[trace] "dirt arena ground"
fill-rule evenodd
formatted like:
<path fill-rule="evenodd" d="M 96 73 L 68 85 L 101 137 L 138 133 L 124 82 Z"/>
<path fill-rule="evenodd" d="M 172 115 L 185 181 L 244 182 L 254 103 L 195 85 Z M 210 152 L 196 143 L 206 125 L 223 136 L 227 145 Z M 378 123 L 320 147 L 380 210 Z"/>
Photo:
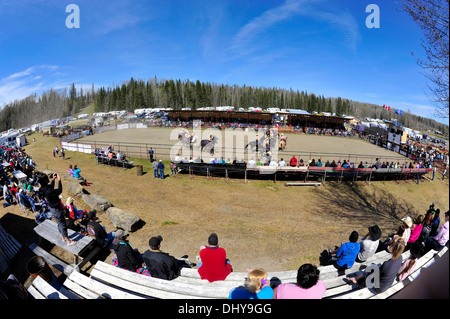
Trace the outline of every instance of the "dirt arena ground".
<path fill-rule="evenodd" d="M 299 156 L 306 161 L 312 158 L 318 159 L 320 157 L 324 160 L 342 160 L 351 158 L 351 160 L 356 162 L 363 161 L 374 162 L 377 157 L 387 161 L 404 161 L 404 158 L 397 153 L 392 152 L 362 140 L 339 137 L 298 134 L 287 134 L 288 138 L 287 148 L 283 151 L 278 153 L 279 158 L 289 159 L 292 155 Z M 139 152 L 137 144 L 140 144 L 142 154 L 145 156 L 146 148 L 153 147 L 158 157 L 169 160 L 170 156 L 170 148 L 178 142 L 177 137 L 177 131 L 166 128 L 148 128 L 146 129 L 136 129 L 114 130 L 88 136 L 78 140 L 79 143 L 88 143 L 92 145 L 98 145 L 107 146 L 112 143 L 116 150 L 120 149 L 128 152 L 138 157 Z M 203 140 L 211 133 L 220 138 L 221 136 L 225 156 L 225 147 L 226 131 L 206 130 L 202 132 Z M 243 146 L 249 142 L 246 137 Z M 247 159 L 247 154 L 245 151 L 245 159 Z M 128 149 L 124 146 L 128 143 Z"/>
<path fill-rule="evenodd" d="M 136 164 L 143 165 L 144 175 L 138 177 L 136 168 L 127 170 L 96 164 L 93 155 L 67 151 L 66 160 L 51 155 L 53 148 L 60 143 L 58 139 L 35 134 L 27 138 L 30 142 L 25 148 L 38 164 L 40 169 L 50 169 L 65 176 L 69 164 L 80 166 L 84 177 L 91 183 L 88 192 L 106 197 L 114 206 L 138 215 L 146 224 L 128 237 L 131 245 L 143 252 L 148 248 L 148 239 L 155 235 L 163 235 L 162 250 L 179 257 L 187 253 L 194 262 L 200 246 L 205 245 L 210 232 L 217 232 L 220 245 L 225 249 L 235 271 L 244 271 L 249 268 L 261 267 L 269 271 L 276 271 L 297 269 L 303 263 L 318 264 L 321 251 L 347 241 L 350 233 L 355 229 L 362 236 L 366 234 L 369 226 L 377 223 L 383 231 L 383 240 L 400 225 L 400 219 L 408 215 L 414 217 L 425 212 L 432 202 L 445 213 L 449 208 L 449 183 L 438 178 L 431 182 L 427 177 L 418 185 L 416 181 L 402 182 L 343 183 L 327 182 L 325 186 L 315 187 L 286 187 L 283 182 L 265 181 L 250 181 L 246 184 L 241 180 L 227 182 L 223 179 L 184 176 L 170 177 L 163 180 L 154 179 L 150 163 L 146 160 L 135 160 Z M 362 154 L 367 152 L 372 155 L 389 156 L 393 153 L 377 147 L 367 142 L 347 138 L 301 135 L 289 135 L 288 150 L 303 150 L 307 152 Z M 38 239 L 33 235 L 32 228 L 36 225 L 32 216 L 25 216 L 18 206 L 0 210 L 0 224 L 25 245 Z M 141 141 L 150 145 L 169 143 L 169 129 L 131 129 L 104 133 L 88 137 L 82 140 L 94 139 L 106 141 Z M 115 230 L 105 213 L 99 213 L 100 220 L 109 232 Z M 54 253 L 71 263 L 70 256 L 66 256 L 58 248 L 50 247 Z M 80 198 L 74 198 L 78 208 L 88 209 Z M 68 197 L 67 184 L 63 180 L 63 201 Z M 111 262 L 111 254 L 99 257 L 107 262 Z M 89 272 L 92 266 L 88 264 L 83 270 Z M 37 142 L 32 142 L 34 136 Z"/>

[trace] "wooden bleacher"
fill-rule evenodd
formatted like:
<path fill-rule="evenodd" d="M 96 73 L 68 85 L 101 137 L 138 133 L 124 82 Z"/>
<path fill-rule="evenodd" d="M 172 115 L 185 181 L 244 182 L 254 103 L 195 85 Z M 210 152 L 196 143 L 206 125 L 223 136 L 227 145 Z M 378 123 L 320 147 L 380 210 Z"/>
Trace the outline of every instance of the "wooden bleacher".
<path fill-rule="evenodd" d="M 201 279 L 196 269 L 190 268 L 182 268 L 180 276 L 173 280 L 169 281 L 142 275 L 116 267 L 101 261 L 97 261 L 89 276 L 76 272 L 72 272 L 63 283 L 64 289 L 70 293 L 69 297 L 75 295 L 83 299 L 140 299 L 144 298 L 173 299 L 227 299 L 230 291 L 235 287 L 244 285 L 248 272 L 233 272 L 225 280 L 211 283 Z M 417 263 L 416 269 L 408 278 L 401 282 L 395 281 L 388 290 L 380 294 L 375 294 L 370 288 L 357 289 L 356 285 L 350 285 L 344 280 L 346 276 L 358 274 L 372 263 L 379 265 L 390 258 L 390 254 L 383 251 L 376 254 L 368 261 L 364 263 L 357 263 L 351 268 L 344 272 L 340 272 L 332 266 L 319 267 L 321 280 L 326 284 L 327 291 L 323 299 L 356 299 L 389 298 L 413 281 L 419 276 L 422 268 L 429 267 L 437 260 L 449 251 L 445 246 L 440 252 L 432 250 L 420 258 Z M 295 282 L 297 271 L 268 272 L 268 274 L 272 285 Z M 402 256 L 403 260 L 409 257 L 409 252 L 405 252 Z M 35 284 L 32 289 L 39 289 Z"/>

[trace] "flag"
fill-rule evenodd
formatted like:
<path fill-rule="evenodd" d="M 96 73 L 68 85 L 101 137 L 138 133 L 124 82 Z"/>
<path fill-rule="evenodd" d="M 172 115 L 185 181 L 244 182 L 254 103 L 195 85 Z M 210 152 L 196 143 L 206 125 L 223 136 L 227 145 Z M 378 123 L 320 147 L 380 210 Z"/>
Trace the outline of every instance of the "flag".
<path fill-rule="evenodd" d="M 398 110 L 398 109 L 394 112 L 397 114 L 402 115 L 402 110 Z"/>
<path fill-rule="evenodd" d="M 386 110 L 390 111 L 390 106 L 383 105 L 383 106 Z"/>

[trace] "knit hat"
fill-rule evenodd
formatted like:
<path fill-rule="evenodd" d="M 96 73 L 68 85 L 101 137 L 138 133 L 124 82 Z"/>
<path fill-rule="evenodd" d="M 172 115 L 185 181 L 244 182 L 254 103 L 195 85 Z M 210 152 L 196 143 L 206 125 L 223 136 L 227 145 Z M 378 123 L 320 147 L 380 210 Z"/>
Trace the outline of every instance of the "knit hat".
<path fill-rule="evenodd" d="M 126 231 L 122 229 L 118 229 L 115 233 L 115 237 L 118 239 L 122 239 L 130 234 Z"/>

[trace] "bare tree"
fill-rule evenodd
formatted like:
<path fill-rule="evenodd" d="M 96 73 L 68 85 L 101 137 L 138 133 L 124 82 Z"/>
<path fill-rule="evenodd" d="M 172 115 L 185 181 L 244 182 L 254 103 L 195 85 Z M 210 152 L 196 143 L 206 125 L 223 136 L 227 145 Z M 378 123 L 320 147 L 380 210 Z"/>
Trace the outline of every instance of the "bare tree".
<path fill-rule="evenodd" d="M 395 0 L 403 10 L 408 13 L 421 29 L 423 31 L 424 37 L 422 44 L 426 54 L 426 60 L 418 59 L 418 64 L 424 69 L 426 77 L 431 81 L 430 90 L 433 95 L 432 99 L 435 105 L 436 115 L 442 118 L 449 118 L 449 0 Z"/>

